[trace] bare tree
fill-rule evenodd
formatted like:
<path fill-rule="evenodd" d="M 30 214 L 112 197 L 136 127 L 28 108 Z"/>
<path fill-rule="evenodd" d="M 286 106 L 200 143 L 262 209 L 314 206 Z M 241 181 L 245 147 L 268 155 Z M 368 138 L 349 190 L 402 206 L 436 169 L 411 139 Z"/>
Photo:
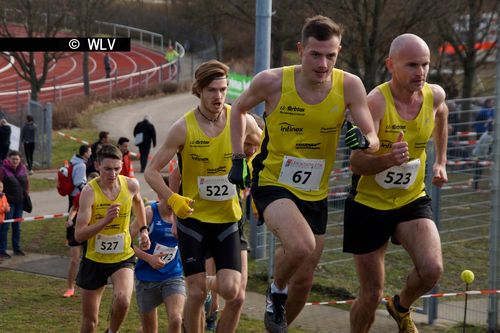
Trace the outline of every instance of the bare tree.
<path fill-rule="evenodd" d="M 70 0 L 71 8 L 74 20 L 71 24 L 75 33 L 77 33 L 79 37 L 90 37 L 94 35 L 96 31 L 96 26 L 95 21 L 97 16 L 102 14 L 110 7 L 114 0 Z M 83 52 L 82 70 L 83 72 L 83 86 L 85 97 L 90 95 L 89 69 L 88 71 L 89 56 L 89 52 Z"/>
<path fill-rule="evenodd" d="M 433 6 L 433 1 L 426 0 L 416 1 L 382 0 L 339 0 L 333 7 L 330 0 L 306 0 L 315 12 L 323 13 L 343 25 L 345 32 L 342 40 L 343 48 L 340 54 L 342 62 L 346 64 L 348 70 L 357 75 L 363 80 L 365 87 L 369 90 L 385 79 L 386 73 L 384 60 L 387 56 L 391 40 L 399 34 L 407 32 L 417 33 L 422 36 L 424 30 L 421 26 L 428 26 L 434 15 Z"/>
<path fill-rule="evenodd" d="M 1 0 L 0 3 L 3 10 L 0 14 L 0 37 L 56 37 L 63 27 L 64 23 L 64 18 L 67 12 L 68 6 L 68 0 L 40 0 L 36 1 L 28 0 L 19 0 L 15 2 L 5 0 Z M 19 76 L 24 80 L 30 83 L 31 89 L 31 100 L 38 100 L 38 95 L 46 80 L 49 68 L 56 61 L 64 55 L 60 52 L 46 52 L 11 52 L 10 54 L 0 53 L 2 57 L 9 61 L 9 56 L 13 57 L 15 61 L 13 67 Z"/>
<path fill-rule="evenodd" d="M 453 50 L 452 58 L 460 64 L 463 70 L 462 98 L 467 98 L 472 96 L 477 70 L 484 65 L 487 60 L 495 49 L 494 47 L 483 49 L 489 40 L 494 46 L 498 41 L 498 36 L 489 34 L 490 31 L 494 30 L 499 19 L 498 14 L 500 10 L 500 0 L 461 0 L 459 1 L 454 1 L 454 6 L 441 7 L 441 11 L 446 12 L 437 23 L 438 31 L 443 39 Z"/>

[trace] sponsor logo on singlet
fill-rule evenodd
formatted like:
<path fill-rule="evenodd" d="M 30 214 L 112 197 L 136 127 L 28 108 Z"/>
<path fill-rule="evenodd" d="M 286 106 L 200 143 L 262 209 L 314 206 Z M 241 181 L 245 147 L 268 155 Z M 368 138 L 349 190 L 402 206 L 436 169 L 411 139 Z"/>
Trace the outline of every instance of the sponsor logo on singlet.
<path fill-rule="evenodd" d="M 191 140 L 189 143 L 190 147 L 205 147 L 209 146 L 209 141 L 205 140 Z"/>
<path fill-rule="evenodd" d="M 320 147 L 321 143 L 296 143 L 296 149 L 308 149 L 313 150 L 320 149 Z"/>
<path fill-rule="evenodd" d="M 215 174 L 222 173 L 226 173 L 226 166 L 220 166 L 216 168 L 208 168 L 207 171 L 208 174 Z"/>
<path fill-rule="evenodd" d="M 305 115 L 305 108 L 297 106 L 285 105 L 281 105 L 279 108 L 279 112 L 282 114 L 295 115 L 299 115 L 301 116 Z"/>
<path fill-rule="evenodd" d="M 297 127 L 296 125 L 285 122 L 279 123 L 281 132 L 283 134 L 293 133 L 296 134 L 303 134 L 303 128 L 301 127 Z"/>
<path fill-rule="evenodd" d="M 206 163 L 210 162 L 208 157 L 203 157 L 197 154 L 190 154 L 192 160 L 201 162 Z"/>
<path fill-rule="evenodd" d="M 380 143 L 380 147 L 383 148 L 390 149 L 392 146 L 392 142 L 388 140 L 381 140 Z"/>

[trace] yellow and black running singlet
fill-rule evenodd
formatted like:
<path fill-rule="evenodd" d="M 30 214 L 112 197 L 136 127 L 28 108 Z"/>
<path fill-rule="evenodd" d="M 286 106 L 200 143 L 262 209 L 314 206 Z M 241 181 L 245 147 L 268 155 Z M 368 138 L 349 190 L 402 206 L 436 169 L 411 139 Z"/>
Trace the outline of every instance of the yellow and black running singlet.
<path fill-rule="evenodd" d="M 131 238 L 129 230 L 132 199 L 128 186 L 126 177 L 119 175 L 118 178 L 120 185 L 120 192 L 115 200 L 111 200 L 106 197 L 102 191 L 96 179 L 91 180 L 88 184 L 94 191 L 94 204 L 92 208 L 92 215 L 89 225 L 93 224 L 106 216 L 107 210 L 111 204 L 120 204 L 120 211 L 119 216 L 110 223 L 96 235 L 92 237 L 88 240 L 85 256 L 87 258 L 100 263 L 117 263 L 130 258 L 134 255 L 134 251 L 131 245 Z"/>
<path fill-rule="evenodd" d="M 242 213 L 237 194 L 236 187 L 228 181 L 228 174 L 232 164 L 232 149 L 230 135 L 230 105 L 224 105 L 227 111 L 225 128 L 217 137 L 208 137 L 200 127 L 195 116 L 195 110 L 188 112 L 185 117 L 187 135 L 185 144 L 181 152 L 182 166 L 181 174 L 182 178 L 182 194 L 195 200 L 193 206 L 194 212 L 190 217 L 206 223 L 223 223 L 236 222 L 241 219 Z"/>
<path fill-rule="evenodd" d="M 392 145 L 396 140 L 400 131 L 404 131 L 404 141 L 408 142 L 409 155 L 410 161 L 400 166 L 394 166 L 375 175 L 365 176 L 354 176 L 353 181 L 353 192 L 355 201 L 373 208 L 381 210 L 386 210 L 399 208 L 425 195 L 425 188 L 424 179 L 425 175 L 426 153 L 425 149 L 434 129 L 434 102 L 432 90 L 429 85 L 425 84 L 422 90 L 423 100 L 421 108 L 416 118 L 412 120 L 406 120 L 400 117 L 396 109 L 393 97 L 391 93 L 389 84 L 387 82 L 378 86 L 385 99 L 386 108 L 380 126 L 378 134 L 380 141 L 380 148 L 375 154 L 385 154 L 390 152 Z"/>
<path fill-rule="evenodd" d="M 317 201 L 326 198 L 328 193 L 328 181 L 334 163 L 339 135 L 344 118 L 345 108 L 343 83 L 344 79 L 344 71 L 333 69 L 331 90 L 324 100 L 317 104 L 312 105 L 304 102 L 297 92 L 295 86 L 295 66 L 283 67 L 281 99 L 270 115 L 265 117 L 265 131 L 263 135 L 260 151 L 253 161 L 254 178 L 259 186 L 278 186 L 286 188 L 299 198 L 308 201 Z"/>

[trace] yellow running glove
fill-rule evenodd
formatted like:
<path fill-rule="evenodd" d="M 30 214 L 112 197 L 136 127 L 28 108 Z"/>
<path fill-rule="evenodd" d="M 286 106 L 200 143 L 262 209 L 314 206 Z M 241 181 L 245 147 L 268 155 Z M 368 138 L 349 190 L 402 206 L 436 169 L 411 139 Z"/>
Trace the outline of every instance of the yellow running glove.
<path fill-rule="evenodd" d="M 189 205 L 194 202 L 191 198 L 182 196 L 176 193 L 174 193 L 168 198 L 167 202 L 172 208 L 174 212 L 178 217 L 183 219 L 188 217 L 188 216 L 192 214 L 193 210 Z"/>

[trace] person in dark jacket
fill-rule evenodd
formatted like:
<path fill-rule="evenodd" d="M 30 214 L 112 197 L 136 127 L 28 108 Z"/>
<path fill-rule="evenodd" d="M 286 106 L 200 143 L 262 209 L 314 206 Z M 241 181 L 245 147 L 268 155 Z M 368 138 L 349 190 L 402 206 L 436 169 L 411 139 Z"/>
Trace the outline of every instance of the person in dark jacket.
<path fill-rule="evenodd" d="M 0 122 L 0 162 L 4 160 L 6 158 L 9 151 L 11 134 L 11 128 L 7 123 L 6 119 L 1 117 Z"/>
<path fill-rule="evenodd" d="M 146 167 L 151 146 L 151 141 L 154 148 L 156 145 L 156 133 L 154 125 L 151 123 L 151 119 L 149 115 L 146 115 L 142 121 L 138 122 L 134 128 L 133 134 L 135 139 L 135 145 L 139 147 L 140 157 L 141 172 L 143 173 Z"/>
<path fill-rule="evenodd" d="M 4 192 L 11 207 L 10 212 L 6 214 L 6 219 L 22 218 L 23 212 L 23 208 L 24 196 L 29 194 L 29 186 L 28 171 L 26 167 L 21 161 L 21 154 L 17 151 L 10 151 L 7 159 L 4 160 L 0 171 L 0 179 L 4 184 Z M 12 224 L 12 244 L 14 255 L 24 256 L 25 255 L 20 246 L 20 227 L 21 223 L 17 222 L 16 223 L 6 223 L 0 224 L 0 259 L 7 259 L 11 257 L 7 252 L 7 238 L 9 225 Z"/>
<path fill-rule="evenodd" d="M 86 175 L 88 176 L 91 172 L 97 172 L 97 170 L 95 167 L 95 162 L 98 150 L 100 149 L 103 144 L 108 144 L 109 142 L 109 132 L 105 131 L 101 131 L 100 133 L 99 131 L 99 139 L 91 145 L 91 154 L 87 161 Z"/>
<path fill-rule="evenodd" d="M 21 133 L 21 141 L 23 144 L 27 164 L 30 175 L 33 173 L 33 156 L 35 148 L 35 143 L 37 127 L 32 116 L 27 114 L 26 118 L 27 122 L 25 124 L 22 128 Z"/>

